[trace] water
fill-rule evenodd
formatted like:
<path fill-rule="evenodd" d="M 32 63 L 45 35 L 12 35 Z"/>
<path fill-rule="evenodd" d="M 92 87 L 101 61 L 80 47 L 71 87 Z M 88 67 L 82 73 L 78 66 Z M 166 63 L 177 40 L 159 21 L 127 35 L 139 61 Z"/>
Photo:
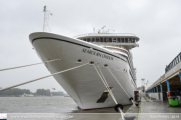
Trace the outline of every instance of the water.
<path fill-rule="evenodd" d="M 104 115 L 104 120 L 108 119 L 109 118 L 110 120 L 110 116 L 115 116 L 116 112 L 115 113 L 114 108 L 100 109 L 84 111 L 78 109 L 77 104 L 73 101 L 71 97 L 63 97 L 59 96 L 57 97 L 0 97 L 0 113 L 11 113 L 10 116 L 12 113 L 16 113 L 16 115 L 19 113 L 25 113 L 22 115 L 27 115 L 31 113 L 39 113 L 45 115 L 42 113 L 46 113 L 46 115 L 50 115 L 53 113 L 55 113 L 59 115 L 61 114 L 68 115 L 72 115 L 74 116 L 74 120 L 81 120 L 85 119 L 90 120 L 98 119 L 100 120 Z M 124 112 L 128 111 L 127 110 L 131 105 L 129 106 L 124 106 Z M 111 113 L 111 115 L 108 115 L 108 113 Z M 121 115 L 116 116 L 119 118 L 120 116 Z M 93 118 L 96 117 L 98 118 Z"/>

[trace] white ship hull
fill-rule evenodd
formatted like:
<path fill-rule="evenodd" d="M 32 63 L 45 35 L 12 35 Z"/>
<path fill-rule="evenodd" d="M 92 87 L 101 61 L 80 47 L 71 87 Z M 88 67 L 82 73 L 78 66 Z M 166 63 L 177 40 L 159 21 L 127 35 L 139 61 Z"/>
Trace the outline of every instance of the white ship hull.
<path fill-rule="evenodd" d="M 63 36 L 50 33 L 40 32 L 38 33 L 34 33 L 30 35 L 30 39 L 34 47 L 38 53 L 43 62 L 52 59 L 61 58 L 61 60 L 56 61 L 48 63 L 46 65 L 48 69 L 51 73 L 54 73 L 84 64 L 93 61 L 95 65 L 99 64 L 102 72 L 110 87 L 112 87 L 112 91 L 118 103 L 125 105 L 131 104 L 128 97 L 107 69 L 107 68 L 103 67 L 106 63 L 112 72 L 119 81 L 129 95 L 129 96 L 133 97 L 135 87 L 132 82 L 132 79 L 128 71 L 130 70 L 128 63 L 122 59 L 119 58 L 119 56 L 107 50 L 96 45 L 79 40 Z M 116 106 L 114 102 L 109 94 L 108 97 L 103 103 L 96 103 L 106 89 L 103 83 L 95 69 L 93 65 L 87 65 L 61 74 L 53 76 L 57 81 L 66 91 L 74 100 L 81 109 L 88 109 L 103 108 Z M 95 52 L 91 54 L 84 51 L 89 50 Z M 79 58 L 81 61 L 81 63 L 78 63 Z M 97 53 L 103 55 L 101 56 L 97 55 Z"/>

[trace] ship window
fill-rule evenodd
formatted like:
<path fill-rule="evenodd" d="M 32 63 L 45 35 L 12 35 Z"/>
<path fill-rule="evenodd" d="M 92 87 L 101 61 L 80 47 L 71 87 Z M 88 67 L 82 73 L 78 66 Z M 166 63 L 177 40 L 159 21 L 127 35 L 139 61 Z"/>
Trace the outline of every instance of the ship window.
<path fill-rule="evenodd" d="M 95 38 L 92 38 L 92 42 L 95 42 Z"/>
<path fill-rule="evenodd" d="M 107 42 L 108 42 L 108 38 L 104 38 L 104 41 Z"/>
<path fill-rule="evenodd" d="M 96 42 L 99 42 L 99 38 L 96 38 Z"/>
<path fill-rule="evenodd" d="M 117 42 L 117 38 L 112 38 L 112 42 Z"/>
<path fill-rule="evenodd" d="M 121 42 L 124 43 L 124 38 L 121 38 Z"/>
<path fill-rule="evenodd" d="M 135 38 L 134 37 L 132 41 L 133 41 L 134 44 L 135 42 Z"/>
<path fill-rule="evenodd" d="M 87 38 L 87 42 L 90 42 L 90 38 Z"/>
<path fill-rule="evenodd" d="M 86 38 L 82 39 L 85 41 L 86 41 Z"/>
<path fill-rule="evenodd" d="M 125 43 L 128 43 L 128 38 L 125 38 Z"/>
<path fill-rule="evenodd" d="M 109 38 L 109 42 L 112 42 L 112 38 Z"/>
<path fill-rule="evenodd" d="M 104 42 L 102 37 L 101 39 L 100 37 L 100 42 Z"/>
<path fill-rule="evenodd" d="M 119 43 L 120 42 L 120 38 L 117 38 L 117 42 Z"/>
<path fill-rule="evenodd" d="M 132 43 L 132 38 L 128 38 L 128 42 L 131 43 Z"/>

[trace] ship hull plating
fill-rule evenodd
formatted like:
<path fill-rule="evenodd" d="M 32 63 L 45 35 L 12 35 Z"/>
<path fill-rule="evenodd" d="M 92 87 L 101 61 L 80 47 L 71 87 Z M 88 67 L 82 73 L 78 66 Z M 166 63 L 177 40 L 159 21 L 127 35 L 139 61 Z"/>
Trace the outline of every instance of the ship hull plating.
<path fill-rule="evenodd" d="M 104 67 L 105 63 L 119 81 L 129 95 L 129 96 L 133 97 L 133 91 L 135 87 L 132 82 L 132 79 L 129 73 L 129 66 L 126 60 L 121 58 L 113 53 L 112 53 L 105 49 L 95 45 L 79 40 L 49 33 L 34 33 L 30 35 L 30 40 L 43 62 L 52 59 L 61 58 L 61 60 L 56 61 L 45 64 L 48 69 L 50 73 L 54 73 L 74 67 L 93 61 L 96 66 L 98 64 L 116 99 L 118 103 L 124 105 L 131 104 L 129 98 L 113 77 L 106 67 Z M 103 83 L 101 79 L 95 69 L 93 65 L 87 65 L 61 74 L 53 75 L 56 80 L 65 90 L 68 93 L 81 109 L 86 109 L 103 108 L 115 106 L 115 104 L 113 100 L 109 94 L 107 94 L 107 97 L 103 97 L 104 100 L 100 100 L 101 96 L 106 92 L 106 88 Z"/>

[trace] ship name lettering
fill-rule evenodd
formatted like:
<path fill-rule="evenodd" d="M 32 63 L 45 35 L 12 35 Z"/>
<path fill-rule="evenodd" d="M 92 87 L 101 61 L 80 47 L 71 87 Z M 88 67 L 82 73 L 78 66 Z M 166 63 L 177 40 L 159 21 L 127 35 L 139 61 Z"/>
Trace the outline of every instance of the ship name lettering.
<path fill-rule="evenodd" d="M 113 57 L 109 56 L 105 54 L 102 54 L 98 52 L 91 50 L 83 48 L 82 51 L 82 52 L 86 53 L 100 57 L 105 58 L 111 60 L 113 60 Z"/>

